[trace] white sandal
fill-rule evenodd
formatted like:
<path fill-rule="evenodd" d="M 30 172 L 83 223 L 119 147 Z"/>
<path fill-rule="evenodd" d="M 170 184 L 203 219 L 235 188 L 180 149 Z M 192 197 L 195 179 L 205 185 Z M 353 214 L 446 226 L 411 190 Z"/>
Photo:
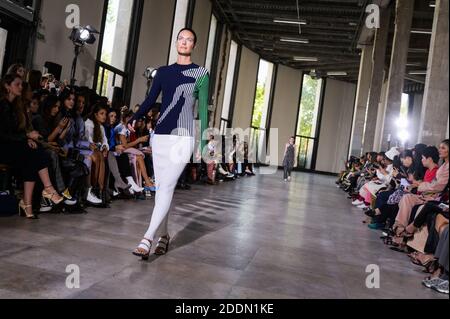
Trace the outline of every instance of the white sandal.
<path fill-rule="evenodd" d="M 145 238 L 141 240 L 141 241 L 137 248 L 133 251 L 133 255 L 140 257 L 144 260 L 148 260 L 150 253 L 150 252 L 152 245 L 152 241 L 148 239 Z"/>

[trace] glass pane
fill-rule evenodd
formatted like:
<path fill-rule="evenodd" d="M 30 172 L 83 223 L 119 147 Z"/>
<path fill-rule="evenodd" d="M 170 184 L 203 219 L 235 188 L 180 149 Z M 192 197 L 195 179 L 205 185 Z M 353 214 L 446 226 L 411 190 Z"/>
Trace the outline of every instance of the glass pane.
<path fill-rule="evenodd" d="M 207 53 L 205 66 L 207 70 L 211 71 L 212 60 L 214 51 L 214 47 L 216 35 L 217 25 L 217 21 L 216 17 L 212 14 L 211 21 L 209 35 Z"/>
<path fill-rule="evenodd" d="M 8 32 L 6 29 L 0 28 L 0 74 L 2 74 L 2 71 L 4 59 L 6 48 L 6 44 Z"/>
<path fill-rule="evenodd" d="M 315 140 L 310 138 L 301 137 L 297 136 L 296 139 L 296 143 L 298 155 L 297 162 L 297 167 L 303 169 L 311 169 L 313 151 Z"/>
<path fill-rule="evenodd" d="M 102 47 L 101 61 L 121 70 L 124 70 L 127 53 L 127 49 L 131 22 L 132 12 L 134 0 L 109 0 L 108 5 L 106 22 Z"/>
<path fill-rule="evenodd" d="M 258 73 L 258 78 L 253 111 L 252 120 L 252 126 L 265 129 L 266 128 L 268 107 L 270 95 L 270 91 L 272 83 L 273 64 L 264 60 L 260 60 L 260 63 Z"/>
<path fill-rule="evenodd" d="M 236 42 L 232 41 L 231 43 L 229 55 L 228 64 L 227 74 L 225 87 L 223 104 L 222 109 L 222 118 L 229 119 L 230 107 L 231 97 L 234 78 L 234 74 L 236 62 L 238 46 Z"/>
<path fill-rule="evenodd" d="M 302 88 L 300 108 L 298 123 L 297 128 L 297 135 L 309 137 L 315 137 L 319 107 L 321 87 L 322 83 L 322 79 L 314 79 L 308 75 L 304 75 Z"/>

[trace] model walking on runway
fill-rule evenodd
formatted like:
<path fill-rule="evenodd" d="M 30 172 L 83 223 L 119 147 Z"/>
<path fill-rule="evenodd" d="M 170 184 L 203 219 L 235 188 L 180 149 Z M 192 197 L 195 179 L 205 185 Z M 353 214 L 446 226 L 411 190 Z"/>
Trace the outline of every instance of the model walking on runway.
<path fill-rule="evenodd" d="M 195 99 L 199 100 L 199 116 L 201 123 L 201 134 L 207 127 L 209 78 L 208 71 L 204 68 L 192 63 L 191 56 L 196 44 L 197 38 L 195 32 L 188 28 L 184 28 L 178 34 L 176 45 L 178 53 L 177 63 L 159 68 L 148 96 L 133 118 L 133 127 L 136 120 L 147 114 L 156 101 L 162 91 L 162 104 L 159 118 L 155 130 L 152 145 L 156 189 L 155 204 L 149 227 L 138 247 L 132 253 L 137 256 L 148 259 L 155 235 L 158 229 L 163 236 L 159 238 L 154 254 L 162 255 L 168 252 L 170 238 L 168 232 L 168 215 L 175 188 L 180 175 L 189 161 L 194 149 L 194 137 L 195 133 L 194 118 L 194 111 Z M 201 137 L 201 151 L 207 143 Z"/>

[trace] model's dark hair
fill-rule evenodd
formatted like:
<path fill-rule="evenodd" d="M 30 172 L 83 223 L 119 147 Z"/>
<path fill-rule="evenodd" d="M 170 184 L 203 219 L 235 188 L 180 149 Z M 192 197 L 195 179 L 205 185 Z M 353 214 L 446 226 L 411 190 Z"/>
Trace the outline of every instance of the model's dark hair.
<path fill-rule="evenodd" d="M 187 31 L 191 32 L 194 36 L 194 45 L 196 45 L 197 41 L 197 36 L 194 30 L 190 28 L 184 28 L 182 29 L 178 32 L 177 39 L 181 33 L 181 32 L 186 31 Z"/>
<path fill-rule="evenodd" d="M 441 144 L 445 144 L 448 148 L 449 146 L 449 139 L 446 139 L 442 141 Z"/>

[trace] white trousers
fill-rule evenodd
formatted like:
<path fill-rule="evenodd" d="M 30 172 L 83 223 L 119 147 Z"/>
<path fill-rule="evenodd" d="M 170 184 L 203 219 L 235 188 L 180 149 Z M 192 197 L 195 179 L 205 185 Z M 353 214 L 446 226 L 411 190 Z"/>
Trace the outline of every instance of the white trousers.
<path fill-rule="evenodd" d="M 178 180 L 186 165 L 190 160 L 194 147 L 194 137 L 170 135 L 159 135 L 155 134 L 152 141 L 152 148 L 156 190 L 155 203 L 149 227 L 144 237 L 149 240 L 153 240 L 157 231 L 163 236 L 168 234 L 168 215 L 172 200 L 174 191 L 177 184 Z"/>

